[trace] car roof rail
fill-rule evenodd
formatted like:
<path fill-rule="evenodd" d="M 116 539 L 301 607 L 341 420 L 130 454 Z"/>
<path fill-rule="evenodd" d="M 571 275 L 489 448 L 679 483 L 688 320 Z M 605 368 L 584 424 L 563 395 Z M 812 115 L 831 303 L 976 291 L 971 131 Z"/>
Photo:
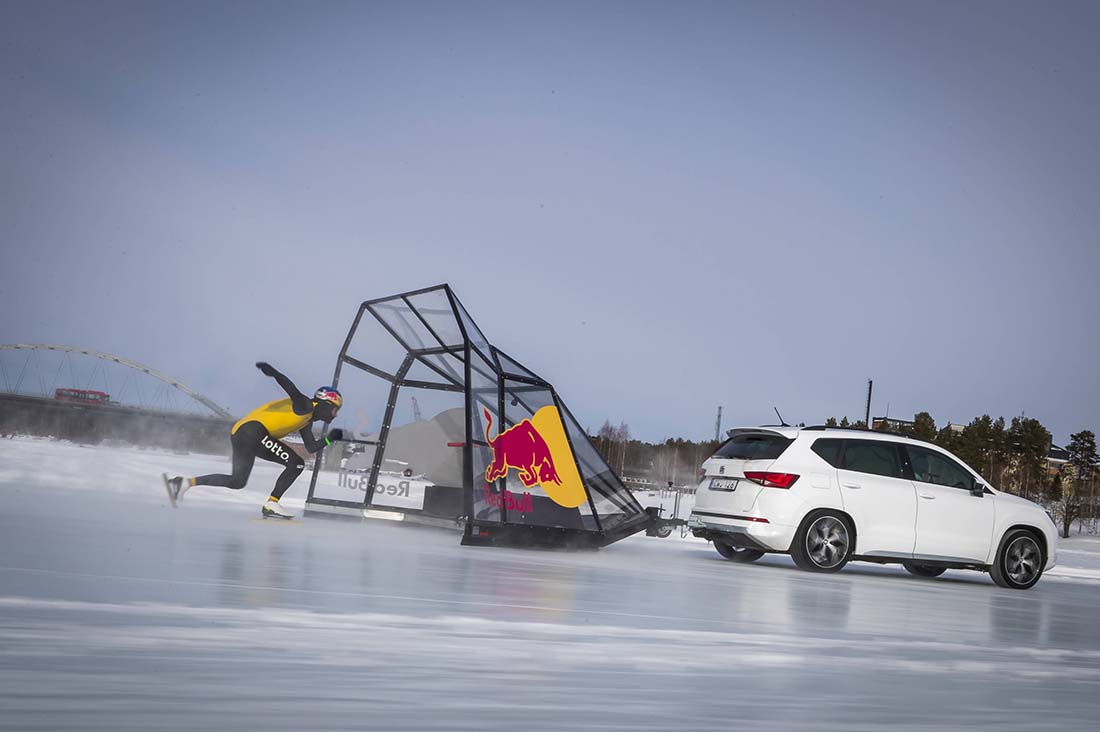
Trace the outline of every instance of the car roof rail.
<path fill-rule="evenodd" d="M 801 428 L 804 430 L 809 431 L 839 430 L 856 431 L 870 431 L 883 432 L 880 430 L 871 430 L 865 427 L 830 425 L 812 425 Z"/>
<path fill-rule="evenodd" d="M 938 444 L 931 440 L 927 440 L 898 432 L 889 430 L 872 429 L 865 427 L 856 427 L 850 426 L 846 427 L 823 425 L 813 425 L 801 428 L 806 431 L 816 431 L 837 430 L 863 432 L 893 436 L 921 443 L 934 445 Z"/>

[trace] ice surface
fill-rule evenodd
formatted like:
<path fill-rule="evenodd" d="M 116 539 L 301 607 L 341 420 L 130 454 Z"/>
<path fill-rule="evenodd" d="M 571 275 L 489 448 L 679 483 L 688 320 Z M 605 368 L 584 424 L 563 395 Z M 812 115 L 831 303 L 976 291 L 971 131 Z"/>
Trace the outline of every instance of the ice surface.
<path fill-rule="evenodd" d="M 278 470 L 259 464 L 246 491 L 195 488 L 175 511 L 169 507 L 158 474 L 206 472 L 226 468 L 225 459 L 18 439 L 0 441 L 0 729 L 361 729 L 406 730 L 659 729 L 879 730 L 983 728 L 1015 731 L 1082 726 L 1100 714 L 1100 540 L 1064 541 L 1058 568 L 1027 593 L 1001 590 L 981 573 L 949 572 L 937 581 L 912 578 L 898 568 L 853 564 L 835 576 L 801 573 L 783 556 L 746 566 L 726 562 L 704 541 L 635 537 L 598 552 L 551 552 L 459 547 L 457 533 L 379 522 L 355 523 L 314 519 L 282 524 L 259 519 L 259 507 Z M 304 480 L 290 491 L 300 507 Z"/>

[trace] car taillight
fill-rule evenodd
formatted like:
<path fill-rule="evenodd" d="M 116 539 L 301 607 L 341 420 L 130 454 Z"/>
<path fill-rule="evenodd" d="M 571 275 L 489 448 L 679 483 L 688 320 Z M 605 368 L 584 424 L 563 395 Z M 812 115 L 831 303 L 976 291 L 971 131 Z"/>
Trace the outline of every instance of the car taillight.
<path fill-rule="evenodd" d="M 746 478 L 763 486 L 788 489 L 795 483 L 799 476 L 794 474 L 774 472 L 754 471 L 746 471 L 744 474 Z"/>

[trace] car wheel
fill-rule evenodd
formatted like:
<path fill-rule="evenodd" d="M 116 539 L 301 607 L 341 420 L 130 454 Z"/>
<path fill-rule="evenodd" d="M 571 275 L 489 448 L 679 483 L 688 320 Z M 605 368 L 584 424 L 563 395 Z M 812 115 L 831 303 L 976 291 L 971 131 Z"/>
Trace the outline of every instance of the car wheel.
<path fill-rule="evenodd" d="M 993 565 L 989 568 L 990 574 L 996 584 L 1004 588 L 1017 589 L 1029 589 L 1041 578 L 1046 559 L 1041 546 L 1033 533 L 1023 529 L 1016 529 L 1008 533 L 1002 541 Z"/>
<path fill-rule="evenodd" d="M 721 541 L 715 540 L 714 545 L 719 554 L 732 561 L 740 563 L 747 563 L 755 561 L 763 556 L 765 552 L 749 548 L 737 547 Z"/>
<path fill-rule="evenodd" d="M 946 570 L 946 568 L 933 565 L 908 562 L 903 562 L 904 568 L 910 573 L 918 577 L 931 578 L 937 577 L 943 574 Z"/>
<path fill-rule="evenodd" d="M 854 549 L 854 533 L 846 516 L 834 511 L 826 510 L 813 513 L 804 519 L 794 537 L 790 553 L 797 566 L 804 570 L 820 572 L 837 572 L 849 561 Z"/>
<path fill-rule="evenodd" d="M 672 525 L 662 525 L 656 529 L 656 536 L 659 538 L 666 538 L 670 536 L 672 532 Z"/>

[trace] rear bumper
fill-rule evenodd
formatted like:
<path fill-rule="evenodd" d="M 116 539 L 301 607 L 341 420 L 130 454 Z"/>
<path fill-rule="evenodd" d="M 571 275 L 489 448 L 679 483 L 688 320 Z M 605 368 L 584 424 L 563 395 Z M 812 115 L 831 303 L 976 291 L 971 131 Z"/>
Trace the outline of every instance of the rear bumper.
<path fill-rule="evenodd" d="M 775 551 L 770 547 L 763 544 L 747 533 L 720 531 L 716 531 L 704 528 L 696 528 L 692 530 L 693 536 L 711 541 L 719 541 L 740 548 L 754 549 L 765 552 L 770 552 Z"/>
<path fill-rule="evenodd" d="M 795 528 L 778 524 L 760 522 L 734 516 L 704 511 L 693 511 L 688 520 L 688 525 L 694 536 L 712 541 L 716 539 L 725 541 L 735 546 L 741 546 L 769 552 L 787 552 L 790 546 Z"/>

